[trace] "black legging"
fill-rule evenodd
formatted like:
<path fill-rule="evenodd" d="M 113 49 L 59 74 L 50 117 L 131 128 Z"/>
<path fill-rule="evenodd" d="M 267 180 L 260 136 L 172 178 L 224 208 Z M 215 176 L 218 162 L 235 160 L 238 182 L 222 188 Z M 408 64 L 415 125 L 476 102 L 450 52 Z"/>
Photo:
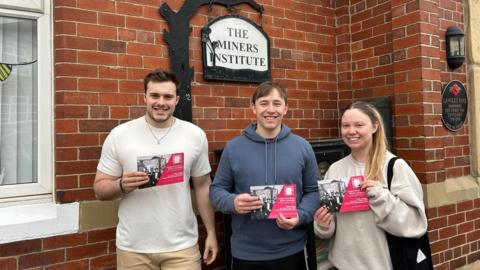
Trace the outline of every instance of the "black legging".
<path fill-rule="evenodd" d="M 243 260 L 235 258 L 232 259 L 232 266 L 233 266 L 232 270 L 307 270 L 304 252 L 302 249 L 302 251 L 286 257 L 278 259 L 266 261 L 251 261 Z"/>

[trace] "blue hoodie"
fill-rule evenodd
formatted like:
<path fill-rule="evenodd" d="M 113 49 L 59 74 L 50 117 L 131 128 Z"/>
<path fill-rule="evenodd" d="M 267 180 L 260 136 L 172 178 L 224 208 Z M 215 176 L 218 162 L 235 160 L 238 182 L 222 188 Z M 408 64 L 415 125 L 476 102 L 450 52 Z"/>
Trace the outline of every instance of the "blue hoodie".
<path fill-rule="evenodd" d="M 259 261 L 271 260 L 283 258 L 301 251 L 306 243 L 306 224 L 313 222 L 313 215 L 319 204 L 317 181 L 319 176 L 317 162 L 311 145 L 304 139 L 292 133 L 288 126 L 282 125 L 280 133 L 275 139 L 267 140 L 256 133 L 256 124 L 251 124 L 246 128 L 241 136 L 235 138 L 227 143 L 222 153 L 220 162 L 210 189 L 210 199 L 214 207 L 224 213 L 232 215 L 232 231 L 231 244 L 233 257 L 244 260 Z M 252 220 L 250 214 L 237 214 L 234 207 L 234 199 L 238 194 L 250 193 L 250 186 L 271 185 L 276 184 L 296 184 L 297 190 L 297 203 L 299 223 L 293 230 L 284 230 L 278 227 L 275 220 Z"/>

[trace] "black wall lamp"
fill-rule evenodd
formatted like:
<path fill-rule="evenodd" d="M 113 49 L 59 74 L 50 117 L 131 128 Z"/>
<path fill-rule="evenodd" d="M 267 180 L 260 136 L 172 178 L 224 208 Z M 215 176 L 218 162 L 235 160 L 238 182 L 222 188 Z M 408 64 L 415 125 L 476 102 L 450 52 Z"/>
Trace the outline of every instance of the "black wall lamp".
<path fill-rule="evenodd" d="M 460 28 L 456 27 L 449 27 L 446 32 L 446 47 L 447 61 L 448 65 L 451 69 L 455 69 L 459 67 L 464 63 L 465 59 L 465 52 L 464 33 Z"/>

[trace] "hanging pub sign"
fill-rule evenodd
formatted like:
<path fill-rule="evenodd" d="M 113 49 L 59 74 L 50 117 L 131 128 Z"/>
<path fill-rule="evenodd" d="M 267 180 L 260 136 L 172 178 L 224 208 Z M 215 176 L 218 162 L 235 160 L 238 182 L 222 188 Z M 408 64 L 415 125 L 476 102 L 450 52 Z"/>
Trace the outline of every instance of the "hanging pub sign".
<path fill-rule="evenodd" d="M 465 121 L 467 113 L 468 106 L 468 102 L 466 90 L 463 84 L 459 81 L 453 80 L 448 83 L 442 90 L 442 122 L 446 128 L 452 131 L 456 131 L 460 129 L 463 125 Z"/>
<path fill-rule="evenodd" d="M 215 80 L 249 82 L 263 82 L 271 79 L 269 51 L 270 43 L 269 38 L 262 28 L 247 18 L 234 14 L 230 14 L 214 19 L 202 28 L 203 73 L 206 80 Z"/>

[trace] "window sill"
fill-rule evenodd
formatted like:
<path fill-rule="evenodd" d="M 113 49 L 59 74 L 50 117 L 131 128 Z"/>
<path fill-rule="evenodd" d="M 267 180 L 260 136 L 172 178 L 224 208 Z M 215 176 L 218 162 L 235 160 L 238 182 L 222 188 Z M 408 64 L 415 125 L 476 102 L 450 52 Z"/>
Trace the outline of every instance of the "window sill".
<path fill-rule="evenodd" d="M 53 236 L 78 232 L 79 226 L 79 202 L 73 202 L 75 203 L 63 204 L 48 203 L 14 206 L 0 208 L 0 244 L 24 240 L 48 237 Z"/>

